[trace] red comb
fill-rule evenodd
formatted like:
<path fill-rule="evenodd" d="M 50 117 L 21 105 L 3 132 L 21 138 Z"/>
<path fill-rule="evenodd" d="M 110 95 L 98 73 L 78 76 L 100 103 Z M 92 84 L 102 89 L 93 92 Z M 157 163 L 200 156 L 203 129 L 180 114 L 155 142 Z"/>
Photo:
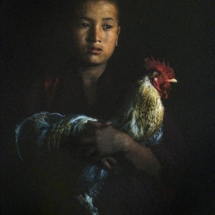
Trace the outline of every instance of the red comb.
<path fill-rule="evenodd" d="M 161 62 L 160 60 L 155 60 L 152 56 L 151 58 L 147 58 L 143 61 L 145 61 L 145 67 L 147 71 L 151 71 L 153 70 L 158 71 L 162 73 L 164 73 L 169 77 L 167 78 L 171 79 L 175 78 L 174 70 L 169 66 L 169 63 L 165 63 L 165 61 Z"/>

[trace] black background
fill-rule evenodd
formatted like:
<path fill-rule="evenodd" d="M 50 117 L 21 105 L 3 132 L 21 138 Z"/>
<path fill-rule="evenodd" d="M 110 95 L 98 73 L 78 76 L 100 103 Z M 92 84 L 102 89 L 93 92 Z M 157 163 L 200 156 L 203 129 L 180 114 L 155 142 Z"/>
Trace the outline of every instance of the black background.
<path fill-rule="evenodd" d="M 170 97 L 166 103 L 166 107 L 172 111 L 175 120 L 183 132 L 190 154 L 190 162 L 182 184 L 182 191 L 179 197 L 180 207 L 176 209 L 178 214 L 210 214 L 215 213 L 215 176 L 215 116 L 214 112 L 215 108 L 215 12 L 215 3 L 211 0 L 178 0 L 174 1 L 168 0 L 139 0 L 133 1 L 129 0 L 121 3 L 121 24 L 122 30 L 118 46 L 114 57 L 121 64 L 131 67 L 135 65 L 142 65 L 144 57 L 151 56 L 161 59 L 165 58 L 174 69 L 178 83 L 173 86 Z M 2 50 L 1 67 L 3 71 L 2 82 L 2 134 L 1 157 L 3 194 L 2 201 L 2 214 L 9 214 L 17 204 L 17 199 L 23 195 L 21 186 L 23 182 L 20 173 L 22 164 L 18 157 L 14 141 L 14 128 L 23 110 L 24 96 L 33 82 L 44 72 L 58 70 L 66 70 L 69 66 L 69 29 L 65 32 L 60 33 L 56 29 L 58 21 L 50 7 L 51 0 L 45 1 L 2 0 L 2 17 L 3 23 L 1 32 L 2 40 Z"/>

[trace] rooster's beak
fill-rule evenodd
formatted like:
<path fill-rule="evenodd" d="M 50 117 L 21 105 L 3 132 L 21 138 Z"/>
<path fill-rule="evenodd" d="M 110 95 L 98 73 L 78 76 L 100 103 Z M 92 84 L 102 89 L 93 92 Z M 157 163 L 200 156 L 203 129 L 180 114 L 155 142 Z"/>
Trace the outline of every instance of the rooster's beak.
<path fill-rule="evenodd" d="M 169 82 L 177 83 L 177 81 L 174 77 L 173 79 L 170 79 Z"/>

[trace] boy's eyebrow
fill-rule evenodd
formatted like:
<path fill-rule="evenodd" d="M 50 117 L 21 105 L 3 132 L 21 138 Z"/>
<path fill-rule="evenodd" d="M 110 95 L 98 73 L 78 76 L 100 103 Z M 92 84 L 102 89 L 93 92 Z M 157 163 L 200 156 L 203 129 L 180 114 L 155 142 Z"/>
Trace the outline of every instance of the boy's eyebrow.
<path fill-rule="evenodd" d="M 115 19 L 110 17 L 111 18 L 104 18 L 101 20 L 108 20 L 115 21 Z"/>
<path fill-rule="evenodd" d="M 110 17 L 106 17 L 108 18 L 103 18 L 101 19 L 106 21 L 108 20 L 113 21 L 115 21 L 115 19 Z M 84 19 L 88 21 L 94 20 L 88 17 L 81 17 L 78 19 Z"/>

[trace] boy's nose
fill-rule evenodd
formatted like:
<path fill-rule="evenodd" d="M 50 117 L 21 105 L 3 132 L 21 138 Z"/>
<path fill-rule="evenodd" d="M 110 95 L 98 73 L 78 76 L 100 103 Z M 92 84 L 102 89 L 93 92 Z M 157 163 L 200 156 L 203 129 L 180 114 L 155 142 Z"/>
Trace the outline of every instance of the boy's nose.
<path fill-rule="evenodd" d="M 89 34 L 87 38 L 87 41 L 90 42 L 101 42 L 102 38 L 102 30 L 100 28 L 95 26 L 96 27 L 91 28 L 89 32 Z"/>

